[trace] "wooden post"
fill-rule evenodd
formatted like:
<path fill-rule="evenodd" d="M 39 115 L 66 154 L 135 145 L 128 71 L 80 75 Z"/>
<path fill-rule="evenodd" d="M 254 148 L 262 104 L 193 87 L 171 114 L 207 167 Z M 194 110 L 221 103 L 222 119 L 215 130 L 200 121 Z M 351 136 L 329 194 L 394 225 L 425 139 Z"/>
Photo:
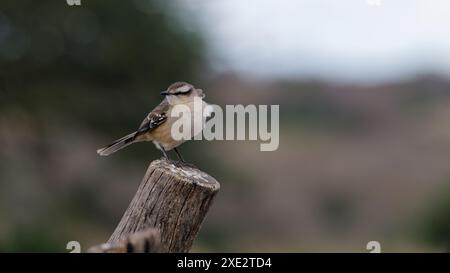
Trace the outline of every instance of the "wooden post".
<path fill-rule="evenodd" d="M 88 249 L 88 253 L 156 253 L 160 252 L 161 248 L 160 234 L 158 230 L 153 228 L 148 228 L 148 229 L 132 234 L 128 236 L 124 239 L 117 243 L 111 244 L 108 243 L 95 246 Z"/>
<path fill-rule="evenodd" d="M 188 252 L 191 247 L 214 197 L 221 185 L 211 176 L 193 167 L 181 163 L 176 165 L 165 159 L 152 161 L 146 174 L 129 206 L 108 242 L 109 245 L 118 245 L 132 234 L 150 228 L 154 228 L 159 232 L 160 238 L 159 252 Z"/>

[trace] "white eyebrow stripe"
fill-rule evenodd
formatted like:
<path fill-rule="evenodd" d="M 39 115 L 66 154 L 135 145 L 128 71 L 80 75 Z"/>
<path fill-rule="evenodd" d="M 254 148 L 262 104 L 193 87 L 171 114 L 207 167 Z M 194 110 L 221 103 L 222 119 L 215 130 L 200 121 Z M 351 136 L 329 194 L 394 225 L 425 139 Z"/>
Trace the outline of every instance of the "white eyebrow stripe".
<path fill-rule="evenodd" d="M 176 89 L 177 92 L 185 92 L 189 91 L 191 87 L 187 85 L 183 85 L 185 86 L 182 86 Z"/>

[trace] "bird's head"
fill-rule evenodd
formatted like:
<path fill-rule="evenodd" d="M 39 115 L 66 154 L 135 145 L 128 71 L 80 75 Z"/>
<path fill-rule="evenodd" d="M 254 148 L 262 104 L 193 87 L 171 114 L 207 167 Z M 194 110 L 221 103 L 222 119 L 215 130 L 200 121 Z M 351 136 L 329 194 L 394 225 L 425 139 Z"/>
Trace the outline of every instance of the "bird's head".
<path fill-rule="evenodd" d="M 184 82 L 176 82 L 172 84 L 165 91 L 161 92 L 161 95 L 165 96 L 169 101 L 175 103 L 173 104 L 182 103 L 193 100 L 195 97 L 199 97 L 203 99 L 205 95 L 202 89 L 197 89 L 192 85 L 188 83 Z"/>

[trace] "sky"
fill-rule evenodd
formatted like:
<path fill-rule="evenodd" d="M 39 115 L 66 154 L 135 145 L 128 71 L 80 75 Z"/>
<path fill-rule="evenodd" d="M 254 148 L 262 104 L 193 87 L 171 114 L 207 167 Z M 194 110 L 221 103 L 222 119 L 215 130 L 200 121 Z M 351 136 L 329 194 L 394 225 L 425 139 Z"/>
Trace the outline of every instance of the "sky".
<path fill-rule="evenodd" d="M 436 73 L 450 76 L 450 1 L 445 0 L 249 0 L 178 0 L 183 9 L 198 22 L 206 36 L 208 41 L 210 62 L 216 72 L 232 71 L 236 73 L 254 77 L 293 78 L 317 78 L 335 81 L 376 83 L 403 79 L 424 73 Z"/>

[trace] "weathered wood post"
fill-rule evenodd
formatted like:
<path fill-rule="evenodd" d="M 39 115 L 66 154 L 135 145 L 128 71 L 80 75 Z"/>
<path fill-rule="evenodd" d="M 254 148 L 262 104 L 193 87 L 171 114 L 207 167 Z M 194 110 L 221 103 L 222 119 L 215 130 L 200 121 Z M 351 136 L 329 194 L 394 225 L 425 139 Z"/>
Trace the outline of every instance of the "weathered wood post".
<path fill-rule="evenodd" d="M 219 183 L 211 176 L 193 167 L 181 163 L 176 165 L 165 159 L 152 161 L 136 193 L 129 206 L 108 242 L 109 245 L 116 245 L 124 242 L 131 234 L 154 227 L 159 233 L 160 239 L 159 252 L 185 252 L 189 251 L 213 200 L 220 187 Z"/>
<path fill-rule="evenodd" d="M 112 244 L 108 244 L 108 243 L 95 246 L 88 249 L 88 252 L 95 253 L 156 253 L 160 252 L 161 248 L 160 241 L 160 234 L 158 230 L 153 228 L 149 228 L 129 235 L 125 238 L 118 242 Z"/>

